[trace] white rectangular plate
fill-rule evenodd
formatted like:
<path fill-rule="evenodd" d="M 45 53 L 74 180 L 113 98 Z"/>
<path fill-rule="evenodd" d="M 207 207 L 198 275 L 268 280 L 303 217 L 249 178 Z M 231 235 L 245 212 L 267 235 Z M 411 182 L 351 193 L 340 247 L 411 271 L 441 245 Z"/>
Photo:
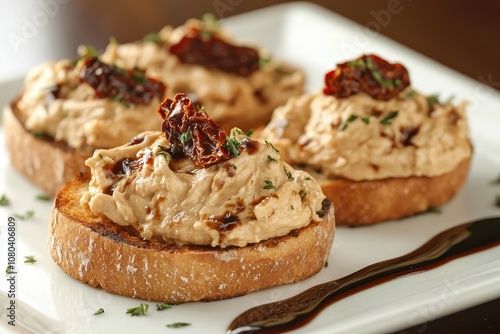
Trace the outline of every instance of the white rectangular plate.
<path fill-rule="evenodd" d="M 229 300 L 206 303 L 188 303 L 160 312 L 156 311 L 155 303 L 149 301 L 150 309 L 146 317 L 132 317 L 125 314 L 126 309 L 137 306 L 141 301 L 109 294 L 83 284 L 67 275 L 52 262 L 47 248 L 47 229 L 52 203 L 34 199 L 41 192 L 10 167 L 4 144 L 3 131 L 0 127 L 0 195 L 6 193 L 11 201 L 10 207 L 0 207 L 0 268 L 7 268 L 7 219 L 14 214 L 34 210 L 36 216 L 26 221 L 17 221 L 17 245 L 16 328 L 7 325 L 6 310 L 7 296 L 0 294 L 1 310 L 0 331 L 4 333 L 29 333 L 19 325 L 30 327 L 32 333 L 115 333 L 168 332 L 173 330 L 165 327 L 169 322 L 189 322 L 192 326 L 176 331 L 194 333 L 224 333 L 232 319 L 250 307 L 292 296 L 314 285 L 346 275 L 372 263 L 404 254 L 414 249 L 442 230 L 473 219 L 500 215 L 500 209 L 494 206 L 495 195 L 500 193 L 500 186 L 490 184 L 500 174 L 500 115 L 500 94 L 488 87 L 453 71 L 407 48 L 324 9 L 305 2 L 299 2 L 264 9 L 223 20 L 223 24 L 235 35 L 267 47 L 278 56 L 301 67 L 307 74 L 309 91 L 321 90 L 324 74 L 338 63 L 372 51 L 389 60 L 403 62 L 409 70 L 414 88 L 427 93 L 439 93 L 444 97 L 454 95 L 457 100 L 470 100 L 469 112 L 474 152 L 472 169 L 464 189 L 449 203 L 443 206 L 441 214 L 423 214 L 412 218 L 361 228 L 338 228 L 328 267 L 312 278 L 299 283 L 269 289 Z M 436 269 L 395 280 L 367 290 L 340 301 L 325 310 L 306 327 L 298 329 L 296 333 L 343 333 L 386 332 L 408 327 L 500 296 L 500 246 L 453 261 Z M 24 256 L 33 255 L 38 261 L 33 264 L 23 264 Z M 0 291 L 8 291 L 7 277 L 0 280 Z M 102 307 L 105 314 L 94 316 L 93 312 Z M 0 96 L 1 101 L 12 96 Z"/>

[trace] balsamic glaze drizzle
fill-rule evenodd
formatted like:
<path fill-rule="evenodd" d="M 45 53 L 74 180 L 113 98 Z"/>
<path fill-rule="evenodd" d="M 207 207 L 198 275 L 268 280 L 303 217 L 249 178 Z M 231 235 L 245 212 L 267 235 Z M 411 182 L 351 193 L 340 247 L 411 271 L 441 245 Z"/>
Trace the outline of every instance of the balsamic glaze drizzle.
<path fill-rule="evenodd" d="M 293 297 L 280 301 L 255 307 L 246 311 L 233 320 L 228 329 L 227 334 L 260 333 L 282 333 L 302 327 L 308 323 L 325 308 L 335 302 L 348 296 L 371 287 L 408 274 L 429 270 L 437 267 L 457 258 L 500 245 L 500 217 L 494 217 L 463 224 L 449 229 L 437 235 L 417 249 L 405 255 L 373 264 L 345 277 L 315 286 Z"/>

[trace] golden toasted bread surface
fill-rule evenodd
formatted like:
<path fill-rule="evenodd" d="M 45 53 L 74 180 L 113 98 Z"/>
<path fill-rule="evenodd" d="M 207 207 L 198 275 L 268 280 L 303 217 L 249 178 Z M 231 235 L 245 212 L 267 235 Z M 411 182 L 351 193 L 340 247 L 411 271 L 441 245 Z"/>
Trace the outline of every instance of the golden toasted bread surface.
<path fill-rule="evenodd" d="M 104 218 L 96 216 L 78 202 L 87 188 L 88 179 L 78 178 L 65 185 L 56 197 L 49 229 L 49 246 L 52 259 L 69 275 L 85 283 L 112 293 L 143 299 L 176 303 L 192 301 L 206 301 L 230 298 L 277 285 L 294 282 L 310 277 L 321 270 L 329 254 L 334 234 L 334 212 L 332 206 L 320 222 L 312 222 L 307 226 L 286 235 L 243 247 L 179 246 L 141 239 L 133 230 L 122 227 Z"/>
<path fill-rule="evenodd" d="M 454 197 L 462 187 L 467 177 L 471 161 L 471 156 L 461 162 L 453 171 L 434 177 L 419 177 L 395 178 L 367 181 L 353 181 L 344 179 L 326 180 L 319 181 L 324 193 L 335 204 L 335 218 L 337 226 L 346 225 L 353 226 L 364 225 L 401 218 L 424 212 L 434 207 L 439 207 Z"/>

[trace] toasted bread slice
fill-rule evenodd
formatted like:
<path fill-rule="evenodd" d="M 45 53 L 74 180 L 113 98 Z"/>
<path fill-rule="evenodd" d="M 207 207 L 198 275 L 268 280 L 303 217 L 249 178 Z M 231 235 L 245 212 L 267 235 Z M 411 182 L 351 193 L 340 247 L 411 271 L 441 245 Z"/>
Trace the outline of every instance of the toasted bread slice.
<path fill-rule="evenodd" d="M 78 178 L 65 185 L 56 197 L 49 229 L 49 247 L 52 258 L 67 273 L 77 279 L 94 287 L 101 287 L 107 292 L 143 299 L 176 303 L 192 301 L 206 301 L 230 298 L 273 286 L 298 281 L 311 276 L 321 270 L 330 252 L 334 234 L 334 213 L 332 205 L 321 222 L 312 222 L 304 228 L 290 232 L 287 236 L 278 237 L 243 247 L 175 246 L 159 242 L 143 240 L 131 229 L 120 226 L 105 218 L 96 216 L 78 202 L 88 186 L 88 179 Z"/>
<path fill-rule="evenodd" d="M 54 195 L 61 189 L 63 185 L 81 173 L 89 172 L 88 168 L 85 164 L 85 160 L 90 157 L 93 151 L 78 151 L 70 148 L 64 143 L 55 141 L 47 137 L 37 136 L 26 129 L 16 113 L 15 107 L 17 100 L 4 107 L 3 114 L 3 125 L 5 133 L 6 146 L 13 166 L 35 184 L 46 192 L 47 194 Z"/>
<path fill-rule="evenodd" d="M 308 171 L 320 184 L 324 193 L 335 205 L 335 219 L 337 226 L 345 225 L 354 226 L 372 224 L 379 222 L 397 219 L 417 214 L 442 205 L 454 197 L 463 185 L 467 177 L 472 157 L 465 159 L 452 171 L 435 177 L 419 177 L 393 178 L 369 181 L 353 181 L 345 179 L 327 179 L 320 174 Z"/>

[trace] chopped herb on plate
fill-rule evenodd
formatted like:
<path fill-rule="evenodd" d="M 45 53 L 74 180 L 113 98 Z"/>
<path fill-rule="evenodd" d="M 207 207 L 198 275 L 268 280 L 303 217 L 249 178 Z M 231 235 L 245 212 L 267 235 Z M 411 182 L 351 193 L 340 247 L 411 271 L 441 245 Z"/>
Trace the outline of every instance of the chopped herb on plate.
<path fill-rule="evenodd" d="M 156 308 L 158 312 L 159 311 L 171 308 L 174 304 L 170 304 L 170 303 L 165 302 L 161 304 L 156 304 Z"/>
<path fill-rule="evenodd" d="M 103 308 L 99 308 L 93 315 L 98 315 L 104 313 L 104 309 Z"/>
<path fill-rule="evenodd" d="M 441 208 L 437 207 L 434 207 L 432 206 L 428 208 L 427 212 L 432 213 L 438 214 L 442 213 L 442 212 Z"/>
<path fill-rule="evenodd" d="M 182 322 L 177 322 L 175 323 L 167 324 L 166 327 L 171 328 L 178 328 L 185 327 L 191 325 L 190 323 Z"/>
<path fill-rule="evenodd" d="M 34 212 L 33 210 L 29 210 L 24 214 L 14 214 L 14 218 L 15 217 L 21 220 L 26 220 L 34 216 Z"/>
<path fill-rule="evenodd" d="M 5 194 L 2 194 L 0 197 L 0 206 L 8 206 L 10 205 L 10 201 Z"/>
<path fill-rule="evenodd" d="M 40 194 L 35 197 L 38 200 L 44 201 L 48 201 L 52 200 L 52 197 L 50 195 L 44 194 Z"/>
<path fill-rule="evenodd" d="M 24 263 L 32 264 L 36 262 L 37 260 L 33 257 L 35 256 L 26 256 L 24 257 L 25 259 Z"/>
<path fill-rule="evenodd" d="M 140 303 L 140 305 L 136 307 L 127 309 L 126 314 L 130 314 L 132 316 L 142 316 L 146 315 L 149 307 L 149 305 L 144 303 Z"/>

